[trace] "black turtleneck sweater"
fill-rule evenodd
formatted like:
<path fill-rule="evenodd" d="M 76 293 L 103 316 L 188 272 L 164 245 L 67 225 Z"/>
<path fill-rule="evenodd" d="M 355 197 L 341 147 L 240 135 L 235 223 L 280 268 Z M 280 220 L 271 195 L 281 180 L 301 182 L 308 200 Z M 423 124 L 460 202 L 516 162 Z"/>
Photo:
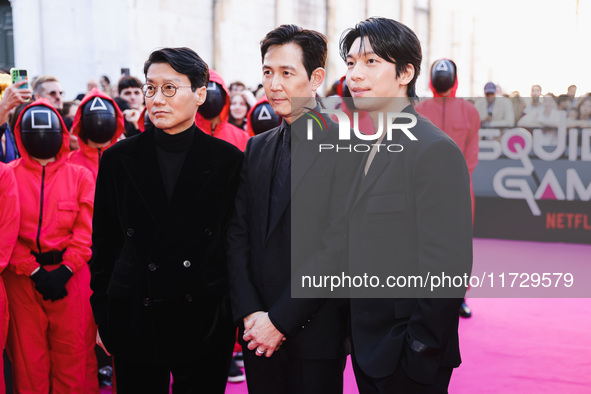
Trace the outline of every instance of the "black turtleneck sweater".
<path fill-rule="evenodd" d="M 155 139 L 159 164 L 162 175 L 165 188 L 168 199 L 170 200 L 187 154 L 193 142 L 194 134 L 197 127 L 193 124 L 190 128 L 180 133 L 172 135 L 168 134 L 161 129 L 155 128 Z"/>

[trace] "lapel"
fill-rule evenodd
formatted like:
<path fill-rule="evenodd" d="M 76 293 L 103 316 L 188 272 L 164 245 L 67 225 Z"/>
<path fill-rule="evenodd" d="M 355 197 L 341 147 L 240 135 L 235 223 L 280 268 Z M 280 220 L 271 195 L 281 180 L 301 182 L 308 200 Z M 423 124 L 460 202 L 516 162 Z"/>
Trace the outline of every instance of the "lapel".
<path fill-rule="evenodd" d="M 158 161 L 154 139 L 154 129 L 150 128 L 137 137 L 135 148 L 131 150 L 129 154 L 122 156 L 122 164 L 128 176 L 129 181 L 136 190 L 155 223 L 162 224 L 164 217 L 164 212 L 163 207 L 167 206 L 168 202 Z"/>
<path fill-rule="evenodd" d="M 367 175 L 364 175 L 364 170 L 366 161 L 369 154 L 367 154 L 361 164 L 360 169 L 358 172 L 356 184 L 357 188 L 352 190 L 357 190 L 355 197 L 353 199 L 353 204 L 351 207 L 352 209 L 368 191 L 371 187 L 381 176 L 386 167 L 395 162 L 405 154 L 404 150 L 399 153 L 392 153 L 388 152 L 385 146 L 376 154 L 368 171 Z M 391 142 L 385 139 L 381 142 L 386 146 L 390 144 L 397 144 L 399 141 L 403 132 L 395 129 Z M 413 106 L 409 105 L 401 112 L 406 112 L 412 114 L 416 117 L 418 115 Z"/>
<path fill-rule="evenodd" d="M 308 119 L 313 120 L 309 117 L 304 115 L 292 125 L 292 133 L 296 134 L 300 142 L 294 157 L 293 144 L 292 147 L 292 158 L 296 157 L 296 160 L 292 160 L 291 175 L 291 197 L 293 197 L 302 180 L 312 166 L 317 160 L 320 155 L 319 150 L 319 144 L 326 140 L 334 123 L 329 117 L 323 117 L 328 126 L 328 130 L 324 130 L 325 126 L 319 127 L 316 122 L 312 121 L 313 133 L 313 140 L 307 141 L 307 123 Z M 318 105 L 315 109 L 317 115 L 320 111 Z M 292 136 L 292 142 L 295 140 Z"/>
<path fill-rule="evenodd" d="M 354 203 L 354 205 L 360 200 L 362 196 L 366 194 L 367 192 L 380 176 L 391 160 L 391 156 L 398 153 L 390 153 L 385 149 L 381 149 L 376 154 L 366 175 L 364 175 L 364 171 L 368 155 L 364 158 L 365 160 L 361 163 L 360 170 L 358 173 L 358 183 L 357 194 Z M 391 143 L 388 140 L 387 143 Z M 391 142 L 395 144 L 395 141 Z"/>
<path fill-rule="evenodd" d="M 260 229 L 262 238 L 266 240 L 271 232 L 271 225 L 267 228 L 269 209 L 269 203 L 274 161 L 279 136 L 282 128 L 279 127 L 269 132 L 265 139 L 263 146 L 258 152 L 253 152 L 257 157 L 253 175 L 256 180 L 256 190 L 260 191 L 261 198 L 255 202 L 259 207 L 258 211 L 262 220 L 262 224 Z"/>
<path fill-rule="evenodd" d="M 296 191 L 302 180 L 319 156 L 318 149 L 318 144 L 328 137 L 328 130 L 323 130 L 318 126 L 316 122 L 313 122 L 313 130 L 314 140 L 310 141 L 306 141 L 307 125 L 307 116 L 303 115 L 291 125 L 290 130 L 292 134 L 291 142 L 292 140 L 290 163 L 290 190 L 284 189 L 279 197 L 277 208 L 281 214 L 275 216 L 269 224 L 266 239 L 268 238 L 287 209 L 292 197 Z M 264 200 L 267 204 L 264 223 L 267 223 L 269 210 L 269 197 L 272 179 L 272 169 L 281 131 L 288 126 L 284 119 L 281 127 L 268 140 L 272 149 L 264 148 L 272 152 L 268 162 L 271 163 L 268 179 L 268 183 L 265 189 L 266 195 Z M 294 141 L 298 137 L 299 141 L 296 152 Z M 328 126 L 332 123 L 329 119 L 325 119 Z M 315 109 L 317 115 L 319 112 L 318 105 Z M 298 159 L 291 160 L 295 154 Z M 297 133 L 297 137 L 293 134 Z"/>

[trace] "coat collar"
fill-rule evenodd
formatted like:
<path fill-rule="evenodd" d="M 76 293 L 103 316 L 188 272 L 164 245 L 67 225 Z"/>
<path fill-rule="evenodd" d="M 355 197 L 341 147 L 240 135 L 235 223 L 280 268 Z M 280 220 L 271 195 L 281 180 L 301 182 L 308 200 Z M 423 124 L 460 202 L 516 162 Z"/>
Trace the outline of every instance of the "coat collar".
<path fill-rule="evenodd" d="M 172 218 L 182 216 L 182 210 L 203 188 L 207 187 L 208 181 L 215 169 L 219 164 L 219 159 L 212 158 L 207 149 L 206 135 L 198 129 L 194 129 L 195 135 L 191 146 L 187 154 L 170 200 L 167 198 L 157 154 L 153 128 L 148 128 L 145 132 L 137 136 L 137 141 L 132 150 L 127 154 L 122 156 L 123 166 L 131 183 L 138 193 L 154 221 L 159 224 L 166 224 Z"/>

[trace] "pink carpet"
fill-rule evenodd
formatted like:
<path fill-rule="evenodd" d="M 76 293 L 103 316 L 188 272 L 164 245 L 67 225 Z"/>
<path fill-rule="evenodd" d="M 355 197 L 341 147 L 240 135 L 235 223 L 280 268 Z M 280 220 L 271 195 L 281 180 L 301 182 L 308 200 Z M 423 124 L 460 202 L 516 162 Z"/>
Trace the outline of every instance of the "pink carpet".
<path fill-rule="evenodd" d="M 591 394 L 591 299 L 483 299 L 468 299 L 474 317 L 460 321 L 460 338 L 463 363 L 453 374 L 449 393 L 491 393 L 516 394 L 520 393 Z M 513 262 L 529 266 L 552 263 L 563 272 L 567 272 L 569 265 L 587 263 L 591 266 L 591 245 L 564 244 L 482 239 L 474 239 L 474 271 L 493 270 L 501 260 L 504 265 Z M 358 394 L 350 362 L 347 363 L 344 394 Z M 246 383 L 228 384 L 226 394 L 248 394 Z M 106 394 L 111 390 L 102 390 Z"/>

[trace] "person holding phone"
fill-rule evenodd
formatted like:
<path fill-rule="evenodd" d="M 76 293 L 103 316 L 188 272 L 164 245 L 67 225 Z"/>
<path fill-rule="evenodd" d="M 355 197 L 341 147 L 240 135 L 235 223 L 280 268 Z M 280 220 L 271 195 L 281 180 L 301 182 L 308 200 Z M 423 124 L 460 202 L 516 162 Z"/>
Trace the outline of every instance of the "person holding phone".
<path fill-rule="evenodd" d="M 28 80 L 22 80 L 14 83 L 5 89 L 3 97 L 0 101 L 0 162 L 7 163 L 14 160 L 19 156 L 14 135 L 7 122 L 10 112 L 19 105 L 31 99 L 31 90 L 23 87 L 28 85 Z"/>

